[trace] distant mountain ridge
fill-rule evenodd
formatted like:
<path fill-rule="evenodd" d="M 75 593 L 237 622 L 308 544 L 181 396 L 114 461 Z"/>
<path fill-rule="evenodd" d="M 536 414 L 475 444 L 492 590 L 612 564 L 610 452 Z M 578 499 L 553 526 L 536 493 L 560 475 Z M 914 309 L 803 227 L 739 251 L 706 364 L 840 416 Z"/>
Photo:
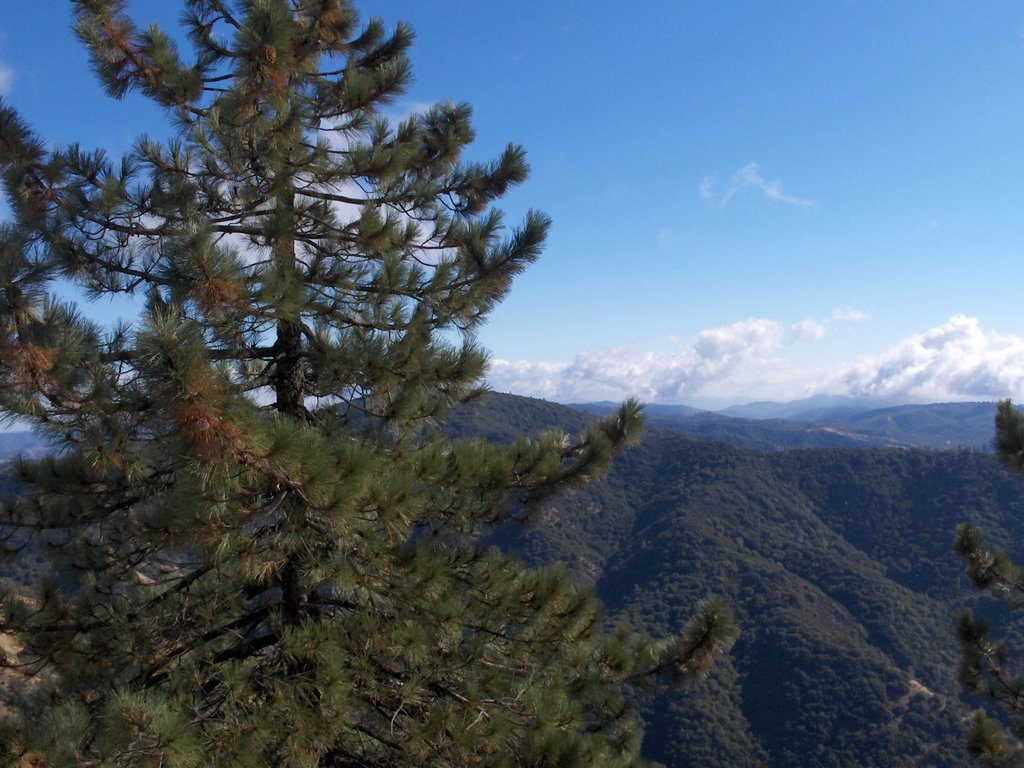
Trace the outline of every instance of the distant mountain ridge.
<path fill-rule="evenodd" d="M 735 405 L 716 411 L 724 415 L 755 419 L 778 419 L 811 420 L 827 419 L 895 406 L 906 405 L 902 402 L 876 398 L 861 398 L 837 395 L 816 395 L 811 397 L 788 401 L 759 401 Z"/>
<path fill-rule="evenodd" d="M 820 447 L 922 447 L 938 449 L 977 448 L 988 450 L 991 444 L 995 402 L 964 402 L 925 404 L 900 404 L 844 397 L 817 396 L 787 403 L 757 402 L 713 412 L 682 405 L 653 404 L 647 407 L 648 420 L 653 424 L 704 439 L 715 440 L 758 450 L 777 450 Z M 571 404 L 574 409 L 594 414 L 611 412 L 612 403 Z"/>

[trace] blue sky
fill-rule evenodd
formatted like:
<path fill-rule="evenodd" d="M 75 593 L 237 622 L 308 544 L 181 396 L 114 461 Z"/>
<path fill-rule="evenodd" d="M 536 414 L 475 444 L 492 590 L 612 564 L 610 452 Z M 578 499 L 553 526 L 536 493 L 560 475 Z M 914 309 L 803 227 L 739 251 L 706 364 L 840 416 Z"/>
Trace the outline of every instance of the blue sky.
<path fill-rule="evenodd" d="M 653 2 L 613 3 L 600 0 L 521 0 L 514 2 L 375 0 L 359 7 L 390 22 L 406 19 L 418 33 L 412 61 L 418 80 L 398 112 L 449 99 L 474 105 L 478 159 L 493 157 L 510 140 L 526 146 L 533 176 L 502 205 L 513 221 L 531 206 L 546 211 L 556 222 L 544 258 L 521 277 L 479 336 L 494 356 L 490 379 L 495 389 L 571 401 L 639 395 L 649 400 L 703 404 L 798 397 L 818 393 L 872 395 L 907 401 L 1024 397 L 1024 319 L 1018 286 L 1024 231 L 1024 7 L 1010 2 Z M 62 0 L 9 3 L 0 19 L 0 90 L 41 134 L 56 143 L 76 141 L 121 153 L 140 131 L 160 132 L 161 114 L 137 99 L 113 103 L 94 84 L 83 53 L 68 31 L 68 9 Z M 134 0 L 135 19 L 173 26 L 178 6 L 170 0 Z"/>

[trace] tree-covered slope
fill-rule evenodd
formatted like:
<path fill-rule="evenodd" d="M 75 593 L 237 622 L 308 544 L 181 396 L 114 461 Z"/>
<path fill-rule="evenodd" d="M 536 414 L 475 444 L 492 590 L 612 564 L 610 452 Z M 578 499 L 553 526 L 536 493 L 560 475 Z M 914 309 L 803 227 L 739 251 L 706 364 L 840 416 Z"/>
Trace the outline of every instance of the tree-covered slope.
<path fill-rule="evenodd" d="M 845 425 L 778 419 L 757 420 L 723 415 L 716 413 L 704 413 L 687 416 L 653 416 L 650 424 L 701 439 L 719 441 L 763 451 L 787 450 L 796 448 L 873 447 L 911 447 L 913 435 L 895 436 L 871 433 Z"/>
<path fill-rule="evenodd" d="M 909 442 L 924 447 L 940 448 L 971 447 L 988 447 L 992 440 L 992 428 L 996 405 L 992 402 L 963 402 L 916 405 L 902 405 L 843 415 L 822 416 L 818 421 L 846 426 L 860 433 L 880 439 L 892 439 Z"/>
<path fill-rule="evenodd" d="M 554 501 L 537 525 L 508 543 L 533 561 L 563 560 L 579 578 L 593 581 L 612 615 L 658 633 L 677 631 L 698 600 L 711 593 L 724 596 L 736 612 L 743 633 L 729 659 L 698 692 L 667 693 L 646 706 L 648 754 L 669 766 L 966 766 L 964 721 L 973 702 L 961 702 L 955 676 L 957 649 L 953 631 L 954 614 L 973 598 L 950 547 L 957 523 L 975 521 L 1003 545 L 1024 539 L 1024 487 L 982 452 L 866 449 L 822 449 L 761 453 L 653 428 L 638 447 L 619 459 L 607 480 Z M 549 407 L 533 412 L 532 402 L 503 399 L 502 407 L 532 412 L 543 426 L 565 426 L 573 418 Z M 530 422 L 523 412 L 516 423 Z"/>

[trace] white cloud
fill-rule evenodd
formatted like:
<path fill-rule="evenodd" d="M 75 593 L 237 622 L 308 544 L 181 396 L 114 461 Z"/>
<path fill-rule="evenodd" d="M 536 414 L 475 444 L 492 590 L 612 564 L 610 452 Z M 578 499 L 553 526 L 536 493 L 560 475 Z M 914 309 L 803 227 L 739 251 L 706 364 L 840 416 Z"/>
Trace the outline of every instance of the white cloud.
<path fill-rule="evenodd" d="M 790 326 L 789 336 L 796 340 L 819 340 L 827 334 L 828 322 L 819 322 L 812 319 L 806 319 Z"/>
<path fill-rule="evenodd" d="M 701 393 L 712 386 L 732 389 L 773 377 L 763 374 L 765 368 L 776 367 L 775 353 L 784 340 L 784 325 L 775 320 L 752 318 L 744 321 L 702 331 L 691 345 L 667 352 L 651 352 L 638 346 L 597 349 L 580 353 L 569 363 L 492 360 L 487 381 L 497 391 L 509 391 L 563 401 L 616 399 L 635 394 L 646 400 L 677 402 Z"/>
<path fill-rule="evenodd" d="M 562 386 L 562 380 L 569 365 L 558 363 L 525 361 L 508 361 L 500 359 L 492 359 L 489 364 L 487 380 L 492 389 L 548 399 L 565 401 L 568 389 Z"/>
<path fill-rule="evenodd" d="M 753 353 L 778 346 L 782 332 L 782 325 L 776 320 L 751 318 L 747 320 L 703 331 L 698 336 L 693 348 L 702 364 L 709 363 L 715 368 Z"/>
<path fill-rule="evenodd" d="M 834 309 L 832 315 L 832 319 L 840 322 L 845 321 L 858 323 L 865 322 L 870 316 L 869 312 L 855 309 L 849 306 L 841 306 Z"/>
<path fill-rule="evenodd" d="M 878 357 L 864 359 L 849 365 L 826 385 L 855 395 L 880 397 L 911 401 L 931 401 L 977 399 L 989 400 L 1024 394 L 1024 339 L 983 328 L 978 318 L 957 314 L 941 325 L 903 340 Z"/>
<path fill-rule="evenodd" d="M 698 192 L 703 199 L 713 203 L 716 199 L 717 173 L 703 177 L 698 187 Z"/>
<path fill-rule="evenodd" d="M 14 70 L 8 66 L 0 65 L 0 95 L 5 95 L 10 92 L 14 78 Z"/>
<path fill-rule="evenodd" d="M 705 176 L 698 186 L 698 192 L 703 199 L 722 207 L 726 206 L 735 195 L 747 189 L 759 190 L 766 198 L 779 202 L 800 207 L 809 207 L 814 205 L 814 201 L 808 198 L 803 198 L 786 192 L 780 180 L 767 180 L 762 174 L 759 164 L 752 162 L 733 173 L 724 191 L 719 195 L 717 187 L 717 173 Z"/>
<path fill-rule="evenodd" d="M 770 319 L 754 318 L 702 331 L 688 344 L 678 344 L 668 351 L 650 351 L 638 345 L 590 350 L 577 354 L 570 363 L 493 360 L 488 377 L 491 388 L 566 402 L 617 400 L 633 394 L 652 402 L 690 402 L 704 398 L 743 401 L 762 399 L 788 400 L 813 394 L 843 394 L 908 402 L 931 402 L 965 400 L 1024 399 L 1024 338 L 985 328 L 978 318 L 956 315 L 943 324 L 901 340 L 883 353 L 828 367 L 807 358 L 806 341 L 817 342 L 826 336 L 835 318 L 856 320 L 862 313 L 843 307 L 828 320 L 807 319 L 788 325 Z"/>

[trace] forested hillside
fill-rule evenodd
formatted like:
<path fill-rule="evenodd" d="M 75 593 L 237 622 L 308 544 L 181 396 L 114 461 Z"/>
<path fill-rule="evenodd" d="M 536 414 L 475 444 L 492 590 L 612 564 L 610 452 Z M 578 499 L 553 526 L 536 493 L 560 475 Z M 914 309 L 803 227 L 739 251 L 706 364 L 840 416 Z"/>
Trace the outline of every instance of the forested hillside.
<path fill-rule="evenodd" d="M 670 766 L 823 766 L 966 765 L 964 719 L 975 702 L 961 702 L 955 675 L 957 648 L 953 632 L 954 614 L 974 598 L 950 549 L 957 523 L 973 521 L 1005 546 L 1024 539 L 1024 487 L 988 454 L 970 451 L 819 449 L 762 453 L 651 428 L 642 443 L 618 460 L 607 480 L 554 502 L 542 519 L 525 534 L 503 538 L 534 562 L 564 561 L 579 578 L 594 581 L 611 614 L 659 633 L 676 631 L 697 600 L 709 594 L 723 595 L 736 611 L 742 634 L 730 657 L 698 692 L 666 693 L 647 706 L 647 754 Z M 478 414 L 491 437 L 501 438 L 497 425 L 514 417 L 516 428 L 577 428 L 579 415 L 538 401 L 497 396 L 460 417 L 460 429 L 469 429 L 468 415 Z M 488 417 L 490 407 L 505 414 L 499 421 Z"/>

